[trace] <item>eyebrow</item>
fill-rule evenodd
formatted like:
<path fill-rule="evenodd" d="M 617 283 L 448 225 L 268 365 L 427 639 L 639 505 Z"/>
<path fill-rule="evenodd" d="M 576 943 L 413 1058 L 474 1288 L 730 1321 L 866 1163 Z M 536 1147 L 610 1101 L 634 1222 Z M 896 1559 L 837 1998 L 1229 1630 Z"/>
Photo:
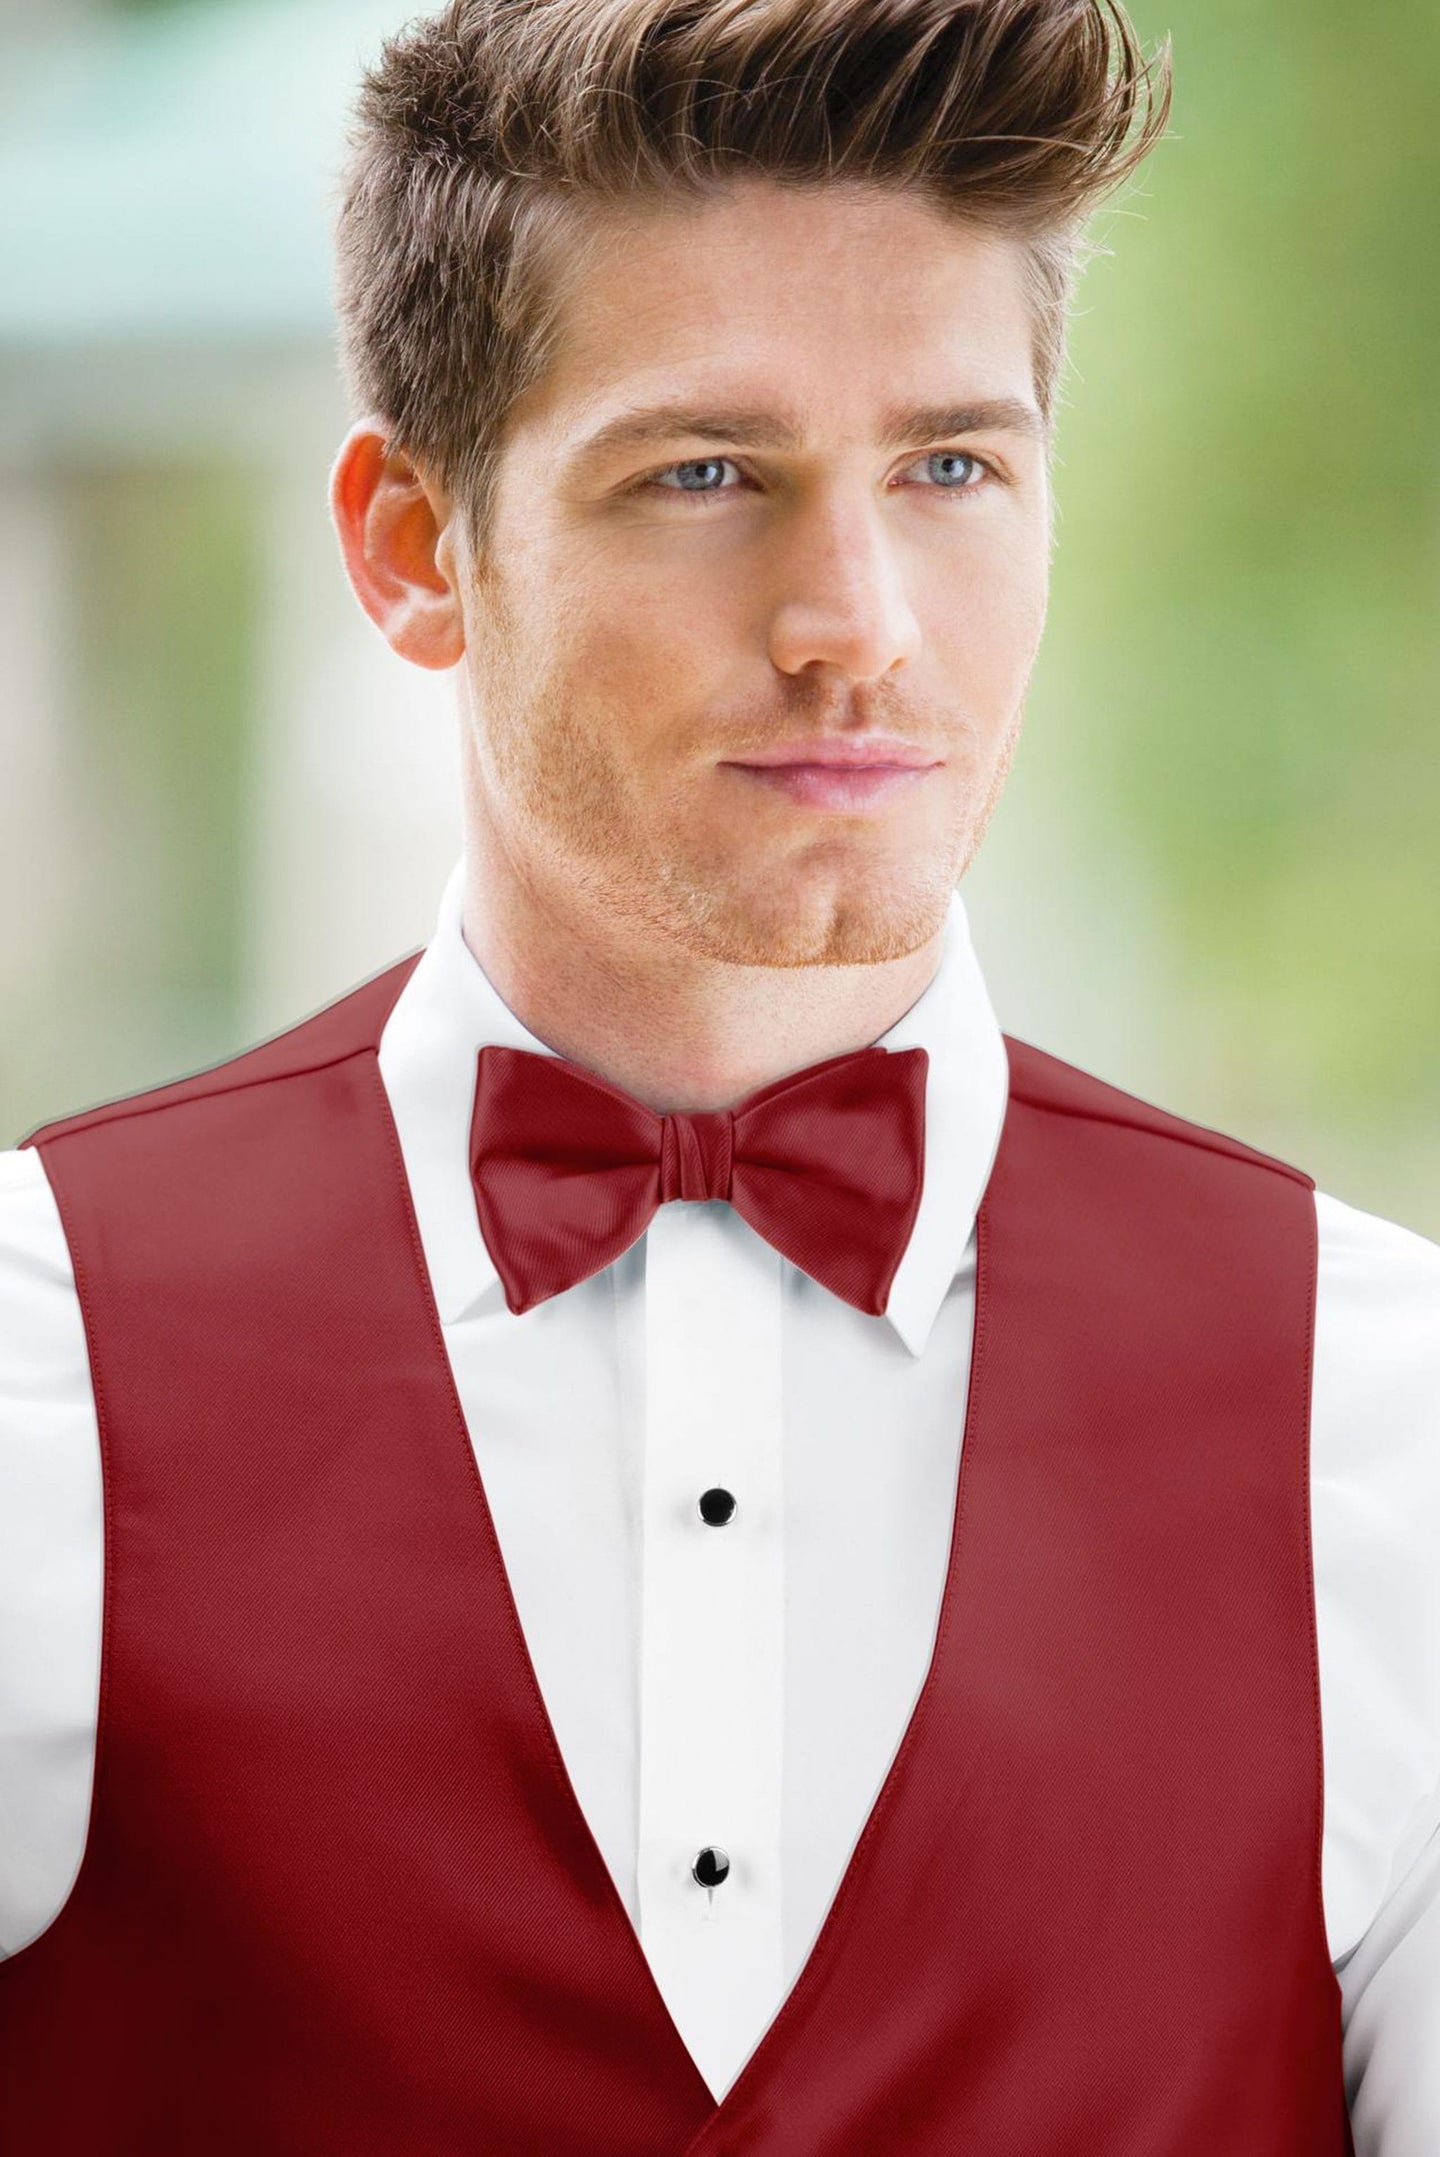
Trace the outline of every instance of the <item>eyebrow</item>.
<path fill-rule="evenodd" d="M 632 448 L 683 437 L 790 451 L 803 446 L 804 434 L 781 416 L 758 408 L 719 413 L 679 402 L 623 410 L 581 441 L 569 460 L 572 466 L 589 465 L 622 448 Z M 927 441 L 979 432 L 1007 432 L 1039 440 L 1046 430 L 1039 409 L 1023 400 L 1006 396 L 943 406 L 891 408 L 882 418 L 880 447 L 893 450 L 915 440 Z"/>

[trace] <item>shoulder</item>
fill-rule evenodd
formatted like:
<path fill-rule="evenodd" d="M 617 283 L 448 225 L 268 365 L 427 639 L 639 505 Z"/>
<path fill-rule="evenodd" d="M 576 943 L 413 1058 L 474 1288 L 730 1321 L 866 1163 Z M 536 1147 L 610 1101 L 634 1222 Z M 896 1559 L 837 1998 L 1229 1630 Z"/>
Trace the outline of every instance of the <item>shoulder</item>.
<path fill-rule="evenodd" d="M 15 1318 L 22 1301 L 32 1316 L 57 1290 L 73 1289 L 67 1250 L 54 1197 L 39 1154 L 32 1149 L 0 1149 L 0 1307 L 8 1331 L 22 1331 Z"/>
<path fill-rule="evenodd" d="M 40 1125 L 21 1141 L 22 1150 L 33 1149 L 169 1109 L 320 1070 L 377 1046 L 386 1019 L 420 956 L 418 948 L 273 1036 L 185 1076 L 105 1101 Z"/>
<path fill-rule="evenodd" d="M 1316 1191 L 1319 1247 L 1312 1414 L 1311 1481 L 1317 1628 L 1329 1739 L 1327 1765 L 1333 1809 L 1346 1821 L 1344 1859 L 1336 1846 L 1333 1889 L 1339 1937 L 1350 1947 L 1384 1905 L 1388 1916 L 1348 1980 L 1352 2001 L 1381 1939 L 1399 1937 L 1388 1927 L 1415 1923 L 1421 1871 L 1402 1887 L 1407 1864 L 1440 1822 L 1440 1574 L 1434 1556 L 1440 1545 L 1440 1245 L 1400 1223 Z"/>
<path fill-rule="evenodd" d="M 1317 1382 L 1375 1466 L 1390 1451 L 1403 1450 L 1423 1472 L 1440 1528 L 1440 1243 L 1389 1218 L 1357 1208 L 1322 1190 L 1315 1195 L 1318 1230 Z"/>
<path fill-rule="evenodd" d="M 43 1162 L 37 1150 L 0 1150 L 0 1466 L 41 1443 L 69 1408 L 88 1400 L 88 1359 L 67 1240 Z"/>
<path fill-rule="evenodd" d="M 1217 1162 L 1227 1161 L 1277 1173 L 1311 1189 L 1314 1181 L 1304 1170 L 1228 1134 L 1179 1115 L 1108 1082 L 1051 1053 L 1007 1034 L 1004 1038 L 1010 1069 L 1010 1100 L 1031 1109 L 1182 1148 Z"/>
<path fill-rule="evenodd" d="M 1334 1288 L 1369 1304 L 1377 1317 L 1395 1311 L 1397 1297 L 1401 1305 L 1428 1306 L 1432 1317 L 1440 1313 L 1440 1243 L 1393 1219 L 1357 1207 L 1324 1190 L 1316 1190 L 1316 1205 L 1320 1231 L 1321 1262 Z"/>

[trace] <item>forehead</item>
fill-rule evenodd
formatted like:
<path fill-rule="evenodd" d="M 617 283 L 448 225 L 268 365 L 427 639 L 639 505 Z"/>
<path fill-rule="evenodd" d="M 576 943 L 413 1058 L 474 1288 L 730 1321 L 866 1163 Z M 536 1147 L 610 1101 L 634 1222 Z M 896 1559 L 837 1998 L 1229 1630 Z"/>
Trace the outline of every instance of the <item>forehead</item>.
<path fill-rule="evenodd" d="M 562 269 L 559 343 L 548 377 L 512 414 L 517 423 L 569 438 L 590 431 L 610 413 L 654 399 L 781 401 L 790 411 L 826 412 L 842 424 L 902 404 L 1031 395 L 1032 339 L 1021 242 L 949 217 L 912 193 L 849 182 L 805 187 L 749 180 L 730 184 L 713 199 L 591 215 L 568 273 Z"/>

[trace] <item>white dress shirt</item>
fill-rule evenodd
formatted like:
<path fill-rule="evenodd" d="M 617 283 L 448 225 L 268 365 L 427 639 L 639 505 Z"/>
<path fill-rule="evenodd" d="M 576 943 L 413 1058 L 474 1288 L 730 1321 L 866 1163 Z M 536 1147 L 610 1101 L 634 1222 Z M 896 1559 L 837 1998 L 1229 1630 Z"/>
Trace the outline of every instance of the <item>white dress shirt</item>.
<path fill-rule="evenodd" d="M 387 1021 L 379 1051 L 447 1349 L 536 1677 L 564 1762 L 675 2024 L 717 2101 L 737 2076 L 803 1965 L 910 1718 L 934 1645 L 953 1516 L 971 1348 L 977 1209 L 994 1159 L 1007 1099 L 1007 1057 L 956 892 L 936 976 L 881 1044 L 928 1049 L 925 1170 L 920 1210 L 882 1318 L 859 1313 L 783 1259 L 724 1201 L 671 1201 L 619 1261 L 518 1317 L 511 1314 L 478 1226 L 467 1156 L 477 1048 L 491 1042 L 551 1053 L 505 1006 L 462 938 L 463 863 L 454 867 L 431 940 Z M 1312 1420 L 1312 1523 L 1326 1792 L 1322 1881 L 1329 1942 L 1343 1991 L 1346 2081 L 1358 2157 L 1436 2157 L 1440 2150 L 1440 1245 L 1319 1192 L 1319 1284 Z M 87 1829 L 98 1692 L 102 1553 L 98 1441 L 86 1350 L 68 1251 L 38 1151 L 0 1152 L 0 1950 L 18 1951 L 48 1926 L 70 1892 Z M 690 1870 L 707 1843 L 729 1855 L 729 1877 L 707 1891 Z M 736 1496 L 728 1526 L 706 1526 L 696 1500 L 715 1484 Z"/>

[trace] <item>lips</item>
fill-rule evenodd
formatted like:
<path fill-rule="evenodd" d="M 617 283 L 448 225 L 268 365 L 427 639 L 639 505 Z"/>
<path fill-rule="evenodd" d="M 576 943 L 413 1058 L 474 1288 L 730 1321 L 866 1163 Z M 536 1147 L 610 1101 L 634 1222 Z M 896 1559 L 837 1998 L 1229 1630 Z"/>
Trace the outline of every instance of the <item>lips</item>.
<path fill-rule="evenodd" d="M 932 763 L 918 766 L 881 763 L 806 762 L 757 765 L 736 763 L 728 766 L 748 782 L 782 794 L 794 801 L 812 807 L 854 811 L 877 807 L 921 786 L 938 766 Z"/>
<path fill-rule="evenodd" d="M 753 769 L 792 766 L 842 768 L 931 768 L 940 761 L 933 751 L 898 737 L 874 735 L 850 738 L 824 737 L 777 746 L 736 761 L 742 768 Z"/>

